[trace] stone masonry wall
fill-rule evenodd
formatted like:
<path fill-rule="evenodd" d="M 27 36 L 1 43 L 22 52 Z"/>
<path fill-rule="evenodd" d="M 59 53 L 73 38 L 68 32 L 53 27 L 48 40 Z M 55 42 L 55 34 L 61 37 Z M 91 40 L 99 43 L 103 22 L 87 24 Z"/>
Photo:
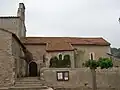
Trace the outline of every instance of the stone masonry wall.
<path fill-rule="evenodd" d="M 27 74 L 26 69 L 27 71 L 27 64 L 25 60 L 20 58 L 20 57 L 24 57 L 25 55 L 23 51 L 23 49 L 20 44 L 17 40 L 16 38 L 12 37 L 12 53 L 15 59 L 15 64 L 16 70 L 15 68 L 16 76 L 17 77 L 21 77 L 26 75 Z"/>
<path fill-rule="evenodd" d="M 25 45 L 26 48 L 31 52 L 33 56 L 34 62 L 36 62 L 37 66 L 37 68 L 38 72 L 39 73 L 41 66 L 41 65 L 43 62 L 43 56 L 45 53 L 46 52 L 45 49 L 46 48 L 45 45 Z M 40 74 L 38 74 L 38 75 L 39 75 Z"/>
<path fill-rule="evenodd" d="M 11 34 L 5 31 L 1 30 L 0 31 L 0 87 L 3 86 L 8 86 L 14 83 L 14 67 L 15 69 L 14 64 L 14 59 L 11 52 L 12 37 L 12 35 Z"/>
<path fill-rule="evenodd" d="M 2 28 L 8 30 L 16 35 L 16 36 L 22 38 L 20 37 L 25 37 L 26 35 L 26 28 L 24 22 L 23 23 L 19 17 L 0 17 L 0 28 Z"/>
<path fill-rule="evenodd" d="M 0 19 L 0 28 L 2 28 L 8 30 L 13 33 L 17 35 L 19 37 L 20 23 L 20 19 L 16 17 L 17 18 L 10 17 L 12 18 L 8 17 L 9 18 L 5 17 L 6 18 L 2 17 Z"/>
<path fill-rule="evenodd" d="M 92 90 L 92 79 L 91 72 L 89 68 L 78 68 L 74 69 L 62 68 L 58 68 L 60 69 L 56 68 L 49 69 L 47 68 L 43 68 L 41 71 L 42 74 L 45 81 L 47 82 L 48 86 L 50 86 L 56 88 L 58 88 L 55 90 Z M 96 71 L 96 77 L 98 90 L 119 90 L 120 88 L 120 84 L 119 86 L 120 82 L 119 78 L 120 76 L 120 68 L 113 68 L 111 69 L 107 69 L 109 70 L 105 69 L 104 70 L 98 69 Z M 57 81 L 56 76 L 56 71 L 69 71 L 69 81 Z M 62 89 L 58 89 L 59 88 L 63 88 Z"/>

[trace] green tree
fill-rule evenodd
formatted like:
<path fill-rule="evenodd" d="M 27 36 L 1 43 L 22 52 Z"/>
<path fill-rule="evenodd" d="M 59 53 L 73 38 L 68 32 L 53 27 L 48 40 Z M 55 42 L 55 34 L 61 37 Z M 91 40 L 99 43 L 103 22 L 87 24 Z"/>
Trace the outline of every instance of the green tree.
<path fill-rule="evenodd" d="M 105 69 L 107 69 L 111 67 L 113 67 L 112 59 L 106 58 L 99 58 L 98 62 L 98 66 L 102 68 L 101 69 L 107 68 Z"/>
<path fill-rule="evenodd" d="M 93 58 L 90 59 L 92 60 L 89 60 L 84 63 L 85 67 L 90 67 L 92 73 L 92 77 L 93 81 L 92 79 L 93 83 L 92 81 L 93 85 L 93 90 L 97 90 L 96 79 L 96 73 L 95 69 L 98 67 L 100 67 L 102 69 L 106 68 L 107 69 L 111 67 L 113 67 L 112 60 L 108 58 L 99 58 L 99 60 L 93 60 Z"/>

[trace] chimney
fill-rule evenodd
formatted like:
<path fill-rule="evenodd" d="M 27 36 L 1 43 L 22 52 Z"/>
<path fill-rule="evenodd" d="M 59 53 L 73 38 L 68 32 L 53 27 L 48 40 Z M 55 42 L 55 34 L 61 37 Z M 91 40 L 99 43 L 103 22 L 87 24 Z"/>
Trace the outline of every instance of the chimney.
<path fill-rule="evenodd" d="M 25 7 L 24 3 L 19 3 L 19 8 L 18 9 L 17 16 L 20 17 L 23 22 L 25 21 Z"/>

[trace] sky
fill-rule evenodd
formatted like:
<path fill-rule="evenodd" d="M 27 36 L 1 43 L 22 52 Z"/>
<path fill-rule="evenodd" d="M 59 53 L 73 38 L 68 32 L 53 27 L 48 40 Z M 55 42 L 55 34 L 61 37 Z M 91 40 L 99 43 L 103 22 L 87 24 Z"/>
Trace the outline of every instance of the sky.
<path fill-rule="evenodd" d="M 108 41 L 109 42 L 110 42 L 112 47 L 116 47 L 119 48 L 120 46 L 120 22 L 119 24 L 118 19 L 120 16 L 120 0 L 0 0 L 0 16 L 10 16 L 14 15 L 14 17 L 17 13 L 18 6 L 21 2 L 25 4 L 26 10 L 25 15 L 26 13 L 26 17 L 25 19 L 27 31 L 27 36 L 40 36 L 55 37 L 53 36 L 62 37 L 102 37 Z"/>

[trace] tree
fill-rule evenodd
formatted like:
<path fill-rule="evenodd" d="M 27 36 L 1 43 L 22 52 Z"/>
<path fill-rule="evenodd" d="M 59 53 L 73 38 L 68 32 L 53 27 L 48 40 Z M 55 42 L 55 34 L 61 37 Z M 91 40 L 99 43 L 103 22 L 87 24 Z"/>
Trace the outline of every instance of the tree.
<path fill-rule="evenodd" d="M 90 67 L 92 73 L 92 77 L 93 81 L 92 79 L 93 83 L 92 81 L 93 85 L 93 90 L 97 90 L 96 79 L 96 73 L 95 69 L 98 67 L 100 67 L 102 69 L 106 68 L 107 69 L 111 67 L 113 67 L 112 60 L 108 58 L 99 58 L 99 60 L 93 60 L 93 58 L 91 58 L 91 60 L 86 61 L 84 65 L 87 67 Z"/>
<path fill-rule="evenodd" d="M 113 65 L 113 64 L 111 59 L 107 58 L 99 58 L 98 62 L 98 66 L 102 68 L 101 69 L 107 68 L 105 69 L 107 69 L 114 66 Z"/>

